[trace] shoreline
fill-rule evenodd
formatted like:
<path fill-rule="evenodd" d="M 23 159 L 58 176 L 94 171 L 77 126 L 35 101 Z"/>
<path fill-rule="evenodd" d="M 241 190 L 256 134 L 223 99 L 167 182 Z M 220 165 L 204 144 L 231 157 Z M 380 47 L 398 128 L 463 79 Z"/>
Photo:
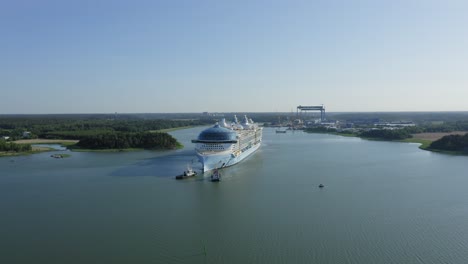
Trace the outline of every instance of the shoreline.
<path fill-rule="evenodd" d="M 128 152 L 141 151 L 146 149 L 139 148 L 135 148 L 117 149 L 93 149 L 75 148 L 69 148 L 70 151 L 75 152 L 110 152 L 108 153 L 117 152 Z"/>
<path fill-rule="evenodd" d="M 49 148 L 45 148 L 41 149 L 34 149 L 30 151 L 22 152 L 14 152 L 8 151 L 0 152 L 0 158 L 5 157 L 25 156 L 29 155 L 42 153 L 46 152 L 55 151 L 55 149 Z"/>
<path fill-rule="evenodd" d="M 171 132 L 179 130 L 187 129 L 195 127 L 196 126 L 185 126 L 181 127 L 171 128 L 156 130 L 150 130 L 147 132 L 156 133 L 164 133 Z"/>
<path fill-rule="evenodd" d="M 99 152 L 103 153 L 122 152 L 146 151 L 165 151 L 176 150 L 184 148 L 184 145 L 177 141 L 176 147 L 172 149 L 154 149 L 136 148 L 114 149 L 93 149 L 81 148 L 75 145 L 79 142 L 79 140 L 61 139 L 26 139 L 11 141 L 16 144 L 23 144 L 40 145 L 57 144 L 63 147 L 66 147 L 68 151 L 77 152 Z M 8 157 L 29 155 L 41 153 L 51 151 L 56 151 L 56 149 L 47 147 L 32 146 L 32 150 L 25 152 L 10 152 L 12 151 L 4 152 L 0 152 L 0 157 Z M 187 129 L 195 126 L 185 126 L 183 127 L 171 128 L 167 129 L 147 131 L 153 133 L 165 133 L 178 130 Z"/>
<path fill-rule="evenodd" d="M 457 151 L 449 151 L 430 148 L 430 144 L 436 140 L 432 140 L 414 137 L 401 140 L 389 140 L 377 138 L 371 138 L 361 137 L 357 135 L 353 134 L 343 134 L 336 132 L 307 132 L 305 133 L 320 134 L 325 134 L 341 136 L 346 137 L 354 137 L 359 138 L 364 140 L 375 141 L 391 142 L 408 143 L 416 143 L 421 144 L 417 147 L 422 150 L 433 152 L 441 154 L 461 156 L 468 156 L 468 153 Z M 453 134 L 458 134 L 461 132 L 459 131 Z M 442 133 L 446 135 L 448 133 Z"/>
<path fill-rule="evenodd" d="M 19 140 L 13 141 L 13 143 L 18 144 L 59 144 L 63 146 L 68 146 L 73 145 L 79 142 L 79 140 L 75 140 L 57 139 L 21 139 L 23 140 Z"/>
<path fill-rule="evenodd" d="M 173 149 L 155 149 L 135 148 L 115 149 L 95 149 L 75 148 L 69 148 L 67 149 L 73 152 L 99 152 L 103 153 L 108 152 L 108 153 L 117 152 L 128 152 L 147 151 L 169 151 L 174 150 L 181 149 L 185 146 L 182 145 L 177 147 Z"/>
<path fill-rule="evenodd" d="M 58 144 L 64 147 L 68 147 L 77 144 L 78 140 L 53 139 L 52 139 L 23 139 L 21 140 L 11 141 L 16 144 L 26 144 L 37 145 L 46 144 L 44 145 L 51 144 Z M 11 152 L 13 151 L 0 151 L 0 157 L 9 157 L 24 156 L 54 151 L 60 151 L 53 148 L 48 147 L 36 146 L 32 146 L 32 151 Z"/>

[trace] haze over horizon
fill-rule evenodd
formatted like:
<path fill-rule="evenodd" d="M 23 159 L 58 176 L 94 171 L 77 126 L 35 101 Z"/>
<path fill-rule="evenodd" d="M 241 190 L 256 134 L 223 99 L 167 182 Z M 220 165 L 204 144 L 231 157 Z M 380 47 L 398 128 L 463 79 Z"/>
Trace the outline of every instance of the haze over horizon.
<path fill-rule="evenodd" d="M 468 1 L 449 1 L 214 1 L 32 1 L 24 0 L 0 3 L 0 58 L 0 89 L 1 95 L 0 114 L 61 113 L 114 113 L 241 112 L 289 112 L 298 105 L 323 105 L 331 112 L 444 111 L 468 111 L 468 48 Z"/>

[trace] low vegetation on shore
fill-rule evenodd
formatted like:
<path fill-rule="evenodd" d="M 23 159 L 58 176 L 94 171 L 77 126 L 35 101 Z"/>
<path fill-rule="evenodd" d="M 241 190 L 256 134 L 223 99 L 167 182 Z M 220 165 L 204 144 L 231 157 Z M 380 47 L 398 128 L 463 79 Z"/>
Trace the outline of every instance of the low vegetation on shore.
<path fill-rule="evenodd" d="M 353 136 L 359 137 L 367 139 L 384 140 L 394 141 L 399 140 L 404 140 L 412 137 L 410 130 L 406 129 L 397 129 L 393 130 L 383 129 L 371 129 L 353 133 L 345 131 L 339 131 L 333 128 L 317 127 L 312 128 L 307 128 L 303 131 L 311 133 L 328 133 L 340 135 Z"/>
<path fill-rule="evenodd" d="M 448 135 L 441 138 L 431 143 L 428 149 L 431 150 L 450 153 L 457 154 L 461 154 L 468 155 L 468 133 L 464 135 Z"/>
<path fill-rule="evenodd" d="M 30 144 L 19 144 L 12 142 L 7 142 L 4 140 L 0 140 L 0 151 L 3 152 L 23 152 L 32 151 L 32 148 Z"/>
<path fill-rule="evenodd" d="M 42 152 L 54 150 L 54 149 L 48 147 L 44 147 L 32 146 L 31 144 L 21 143 L 9 142 L 0 139 L 0 157 L 7 156 L 27 155 L 31 154 L 40 153 Z"/>
<path fill-rule="evenodd" d="M 147 149 L 163 150 L 179 148 L 183 146 L 167 132 L 183 128 L 212 124 L 220 117 L 216 115 L 198 114 L 144 114 L 134 115 L 99 114 L 95 115 L 18 115 L 0 116 L 0 156 L 34 153 L 51 150 L 46 148 L 30 146 L 33 144 L 59 144 L 77 151 L 123 151 Z M 468 148 L 464 131 L 468 131 L 468 113 L 351 113 L 347 114 L 329 114 L 328 117 L 336 119 L 336 126 L 325 127 L 320 125 L 306 128 L 305 132 L 334 134 L 344 136 L 354 136 L 374 140 L 382 140 L 420 143 L 422 149 L 449 153 L 466 154 Z M 282 119 L 275 113 L 255 113 L 249 115 L 259 122 L 274 126 L 285 126 L 279 120 L 287 120 L 291 127 L 297 117 L 293 117 L 286 113 L 282 113 Z M 374 126 L 376 122 L 381 123 L 405 119 L 414 121 L 416 125 L 399 128 L 384 129 Z M 457 134 L 460 136 L 449 136 L 449 134 Z"/>
<path fill-rule="evenodd" d="M 150 132 L 134 133 L 113 132 L 115 133 L 108 133 L 82 137 L 75 147 L 86 149 L 127 149 L 131 148 L 150 149 L 156 150 L 169 149 L 176 149 L 180 145 L 175 138 L 166 133 L 152 133 Z"/>
<path fill-rule="evenodd" d="M 142 117 L 131 115 L 66 115 L 22 116 L 12 116 L 0 117 L 0 156 L 35 153 L 50 149 L 31 147 L 31 144 L 59 144 L 75 150 L 121 151 L 141 149 L 162 150 L 181 148 L 182 146 L 177 140 L 167 133 L 177 129 L 214 123 L 212 118 L 188 119 L 147 119 L 147 115 Z"/>
<path fill-rule="evenodd" d="M 18 144 L 11 142 L 7 142 L 4 140 L 0 139 L 0 157 L 3 156 L 9 156 L 21 154 L 28 154 L 33 153 L 32 145 L 28 144 Z"/>
<path fill-rule="evenodd" d="M 35 139 L 25 139 L 13 141 L 14 143 L 19 144 L 59 144 L 65 146 L 69 145 L 73 145 L 79 142 L 79 140 L 75 140 L 59 139 L 42 139 L 39 138 Z"/>
<path fill-rule="evenodd" d="M 414 143 L 419 143 L 421 149 L 438 152 L 453 154 L 459 154 L 468 155 L 468 133 L 459 131 L 453 132 L 444 132 L 430 133 L 412 134 L 415 130 L 415 128 L 406 128 L 390 130 L 388 129 L 371 129 L 357 133 L 339 132 L 335 129 L 320 127 L 311 128 L 305 129 L 306 132 L 313 133 L 326 133 L 338 135 L 359 137 L 365 139 L 403 142 Z"/>

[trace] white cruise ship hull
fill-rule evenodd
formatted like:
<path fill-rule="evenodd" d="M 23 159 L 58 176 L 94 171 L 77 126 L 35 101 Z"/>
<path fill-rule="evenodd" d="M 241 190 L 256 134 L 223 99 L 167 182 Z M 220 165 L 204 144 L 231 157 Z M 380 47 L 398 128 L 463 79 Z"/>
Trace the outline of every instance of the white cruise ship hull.
<path fill-rule="evenodd" d="M 196 139 L 192 140 L 192 142 L 197 144 L 195 149 L 200 163 L 201 163 L 203 172 L 235 165 L 257 150 L 260 146 L 262 139 L 262 133 L 263 129 L 245 116 L 243 123 L 239 123 L 237 117 L 234 116 L 235 121 L 229 125 L 226 124 L 224 118 L 221 122 L 222 126 L 217 123 L 212 127 L 206 129 L 201 132 Z"/>
<path fill-rule="evenodd" d="M 218 168 L 226 167 L 234 165 L 238 163 L 256 151 L 260 147 L 260 143 L 253 145 L 249 148 L 244 151 L 237 156 L 229 152 L 218 153 L 210 154 L 206 154 L 200 155 L 202 154 L 196 153 L 198 158 L 203 167 L 203 171 L 206 172 Z"/>

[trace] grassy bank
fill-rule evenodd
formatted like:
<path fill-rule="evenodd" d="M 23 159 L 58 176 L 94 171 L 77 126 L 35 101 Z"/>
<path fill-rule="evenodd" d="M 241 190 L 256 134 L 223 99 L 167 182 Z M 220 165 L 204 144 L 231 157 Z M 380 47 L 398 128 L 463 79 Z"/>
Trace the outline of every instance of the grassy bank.
<path fill-rule="evenodd" d="M 165 129 L 155 130 L 148 131 L 154 133 L 158 132 L 161 133 L 165 133 L 174 131 L 179 130 L 186 129 L 194 127 L 195 126 L 184 126 L 182 127 L 178 127 Z"/>
<path fill-rule="evenodd" d="M 9 151 L 0 151 L 0 157 L 6 157 L 19 156 L 35 154 L 49 151 L 53 151 L 54 149 L 42 147 L 40 148 L 36 148 L 32 147 L 34 148 L 30 151 L 19 152 Z"/>
<path fill-rule="evenodd" d="M 52 151 L 56 150 L 54 149 L 49 147 L 41 146 L 32 146 L 30 151 L 0 151 L 0 157 L 5 157 L 18 156 L 35 154 L 45 152 Z"/>
<path fill-rule="evenodd" d="M 344 133 L 323 131 L 308 131 L 304 130 L 305 133 L 322 134 L 326 134 L 342 136 L 347 137 L 358 137 L 358 135 L 357 134 L 349 133 Z"/>
<path fill-rule="evenodd" d="M 421 149 L 426 150 L 432 150 L 428 148 L 432 142 L 431 140 L 416 138 L 409 138 L 407 139 L 398 141 L 401 142 L 413 143 L 417 143 L 422 144 L 418 147 Z"/>
<path fill-rule="evenodd" d="M 68 140 L 34 139 L 30 139 L 28 140 L 21 140 L 15 141 L 15 143 L 22 144 L 34 144 L 38 145 L 43 144 L 59 144 L 62 146 L 66 147 L 72 151 L 77 152 L 97 152 L 101 153 L 124 152 L 130 152 L 148 150 L 160 151 L 165 149 L 154 149 L 136 148 L 114 149 L 94 149 L 82 148 L 76 145 L 79 140 Z M 56 149 L 40 146 L 33 146 L 31 151 L 21 152 L 15 152 L 11 151 L 5 152 L 0 152 L 0 157 L 11 156 L 15 156 L 28 155 L 50 151 L 55 151 Z M 177 141 L 177 145 L 175 149 L 182 149 L 184 146 Z M 60 154 L 63 155 L 69 155 L 67 154 Z"/>
<path fill-rule="evenodd" d="M 54 149 L 49 147 L 39 146 L 32 146 L 32 151 L 37 152 L 43 152 L 56 150 Z"/>
<path fill-rule="evenodd" d="M 418 143 L 420 144 L 419 148 L 423 150 L 425 150 L 440 153 L 454 155 L 463 155 L 467 156 L 468 154 L 468 153 L 459 151 L 447 151 L 430 148 L 431 143 L 435 140 L 431 139 L 428 139 L 418 138 L 416 133 L 416 138 L 413 134 L 413 137 L 402 140 L 390 140 L 378 138 L 370 138 L 362 137 L 356 134 L 345 134 L 334 132 L 313 132 L 309 131 L 308 133 L 329 134 L 350 137 L 358 137 L 362 139 L 368 140 L 379 141 L 398 142 L 411 143 Z M 449 133 L 445 133 L 443 134 L 447 134 Z"/>
<path fill-rule="evenodd" d="M 150 151 L 167 151 L 166 149 L 162 150 L 154 149 L 134 148 L 118 149 L 94 149 L 76 148 L 70 148 L 71 151 L 76 152 L 94 152 L 103 153 L 122 152 L 131 152 L 147 150 Z"/>
<path fill-rule="evenodd" d="M 72 151 L 77 152 L 98 152 L 102 153 L 117 152 L 130 152 L 147 150 L 152 151 L 167 151 L 167 149 L 155 149 L 135 148 L 115 149 L 93 149 L 81 148 L 75 145 L 71 145 L 67 147 Z M 177 142 L 176 150 L 177 149 L 181 149 L 185 146 Z"/>
<path fill-rule="evenodd" d="M 15 143 L 20 144 L 59 144 L 63 146 L 68 146 L 76 144 L 80 140 L 74 140 L 56 139 L 25 139 L 21 140 L 17 140 L 13 142 Z"/>
<path fill-rule="evenodd" d="M 116 152 L 126 152 L 141 151 L 145 149 L 141 148 L 135 148 L 117 149 L 91 149 L 81 148 L 77 146 L 70 146 L 69 149 L 74 152 L 99 152 L 103 153 Z"/>

